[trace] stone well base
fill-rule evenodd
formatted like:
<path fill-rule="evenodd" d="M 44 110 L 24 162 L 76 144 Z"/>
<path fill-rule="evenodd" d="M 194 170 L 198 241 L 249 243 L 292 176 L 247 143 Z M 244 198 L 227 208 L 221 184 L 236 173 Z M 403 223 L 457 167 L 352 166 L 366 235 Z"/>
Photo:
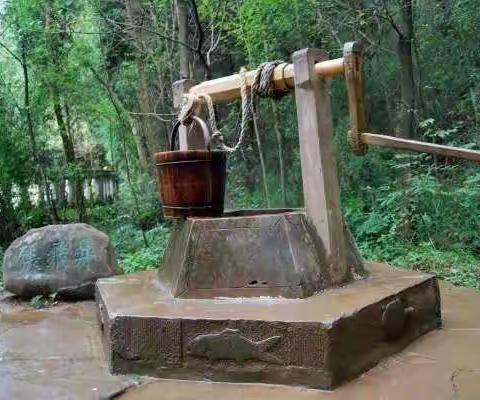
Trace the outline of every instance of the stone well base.
<path fill-rule="evenodd" d="M 97 307 L 106 352 L 112 372 L 122 374 L 133 373 L 169 378 L 234 382 L 254 382 L 302 385 L 314 388 L 331 389 L 369 369 L 383 358 L 400 350 L 419 336 L 441 325 L 439 289 L 436 278 L 417 272 L 398 270 L 379 264 L 367 264 L 368 278 L 303 299 L 288 299 L 276 297 L 241 298 L 189 299 L 174 299 L 154 271 L 102 279 L 97 282 Z"/>

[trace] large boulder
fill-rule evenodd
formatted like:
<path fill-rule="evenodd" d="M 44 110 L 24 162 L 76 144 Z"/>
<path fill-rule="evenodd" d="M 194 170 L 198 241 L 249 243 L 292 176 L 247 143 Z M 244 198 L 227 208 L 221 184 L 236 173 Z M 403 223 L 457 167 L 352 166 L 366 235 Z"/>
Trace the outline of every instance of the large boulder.
<path fill-rule="evenodd" d="M 117 273 L 117 266 L 115 253 L 107 235 L 87 224 L 79 223 L 63 225 L 53 225 L 31 230 L 13 242 L 4 254 L 3 275 L 5 289 L 23 298 L 30 298 L 37 295 L 47 295 L 55 293 L 65 298 L 78 299 L 93 298 L 95 281 L 99 278 L 111 276 Z"/>

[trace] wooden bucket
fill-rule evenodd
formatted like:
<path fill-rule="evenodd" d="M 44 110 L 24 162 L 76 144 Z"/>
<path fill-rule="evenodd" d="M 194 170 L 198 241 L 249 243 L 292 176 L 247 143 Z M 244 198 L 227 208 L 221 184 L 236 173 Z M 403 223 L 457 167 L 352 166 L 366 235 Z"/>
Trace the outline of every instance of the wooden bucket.
<path fill-rule="evenodd" d="M 159 190 L 165 216 L 172 218 L 185 218 L 190 216 L 207 217 L 218 217 L 223 215 L 226 171 L 226 155 L 224 151 L 212 151 L 208 150 L 210 138 L 208 127 L 205 122 L 198 117 L 194 117 L 201 127 L 205 141 L 206 150 L 188 150 L 184 151 L 174 150 L 176 136 L 181 122 L 177 122 L 172 131 L 170 142 L 171 151 L 155 153 L 155 160 L 158 174 Z"/>

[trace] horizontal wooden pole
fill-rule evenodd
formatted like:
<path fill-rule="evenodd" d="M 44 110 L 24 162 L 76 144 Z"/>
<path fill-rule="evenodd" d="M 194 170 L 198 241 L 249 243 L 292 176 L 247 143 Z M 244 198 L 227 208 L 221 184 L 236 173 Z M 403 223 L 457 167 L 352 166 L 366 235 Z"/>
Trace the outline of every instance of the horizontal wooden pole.
<path fill-rule="evenodd" d="M 461 159 L 463 159 L 480 162 L 480 150 L 473 150 L 454 147 L 406 139 L 390 136 L 368 133 L 361 133 L 360 136 L 363 143 L 370 145 L 374 145 L 426 153 Z"/>
<path fill-rule="evenodd" d="M 211 96 L 212 100 L 216 103 L 227 102 L 235 100 L 240 98 L 240 78 L 239 74 L 236 74 L 203 82 L 190 88 L 189 93 L 196 94 L 207 94 Z M 293 64 L 281 64 L 275 68 L 273 75 L 273 83 L 276 89 L 281 90 L 294 87 L 294 71 Z M 344 73 L 343 58 L 338 58 L 317 63 L 315 66 L 316 73 L 320 76 L 325 77 L 330 77 Z M 255 75 L 255 70 L 246 72 L 245 78 L 248 87 L 252 85 Z"/>

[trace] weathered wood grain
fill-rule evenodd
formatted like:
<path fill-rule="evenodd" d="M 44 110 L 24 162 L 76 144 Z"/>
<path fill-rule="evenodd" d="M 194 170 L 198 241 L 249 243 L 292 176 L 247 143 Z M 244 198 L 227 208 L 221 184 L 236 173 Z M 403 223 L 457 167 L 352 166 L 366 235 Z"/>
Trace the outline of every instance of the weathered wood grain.
<path fill-rule="evenodd" d="M 340 193 L 337 172 L 337 164 L 336 153 L 333 140 L 333 126 L 328 85 L 325 79 L 317 75 L 315 67 L 316 63 L 327 60 L 328 56 L 325 51 L 314 49 L 304 49 L 294 53 L 293 57 L 295 73 L 295 91 L 301 159 L 302 176 L 305 208 L 325 249 L 328 266 L 332 280 L 336 283 L 344 282 L 348 277 L 343 229 L 343 222 L 340 204 Z"/>

